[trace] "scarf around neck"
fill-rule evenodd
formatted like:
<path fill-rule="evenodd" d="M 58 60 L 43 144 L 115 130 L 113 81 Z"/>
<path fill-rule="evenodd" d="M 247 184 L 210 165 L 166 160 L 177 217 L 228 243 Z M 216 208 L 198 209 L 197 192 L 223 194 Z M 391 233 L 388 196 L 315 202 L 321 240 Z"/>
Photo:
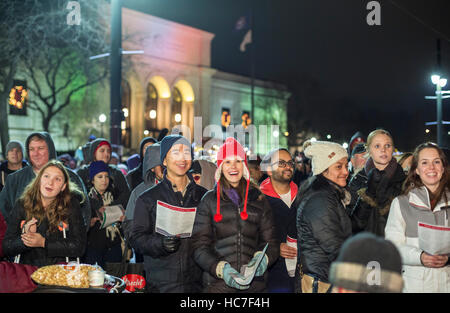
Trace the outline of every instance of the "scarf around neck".
<path fill-rule="evenodd" d="M 382 170 L 386 172 L 388 178 L 391 179 L 394 175 L 396 171 L 397 167 L 397 162 L 394 156 L 392 158 L 384 170 Z M 367 176 L 371 170 L 376 167 L 373 160 L 371 156 L 367 161 L 364 168 L 366 173 Z"/>

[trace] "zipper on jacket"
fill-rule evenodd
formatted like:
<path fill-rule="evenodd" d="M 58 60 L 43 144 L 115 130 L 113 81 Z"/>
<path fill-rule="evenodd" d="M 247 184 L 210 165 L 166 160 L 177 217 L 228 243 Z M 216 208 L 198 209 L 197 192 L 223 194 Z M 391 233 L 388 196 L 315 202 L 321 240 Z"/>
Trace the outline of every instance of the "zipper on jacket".
<path fill-rule="evenodd" d="M 240 208 L 241 207 L 237 206 L 238 212 L 237 221 L 238 225 L 238 231 L 237 250 L 237 269 L 235 269 L 239 272 L 240 272 L 241 264 L 241 225 Z"/>

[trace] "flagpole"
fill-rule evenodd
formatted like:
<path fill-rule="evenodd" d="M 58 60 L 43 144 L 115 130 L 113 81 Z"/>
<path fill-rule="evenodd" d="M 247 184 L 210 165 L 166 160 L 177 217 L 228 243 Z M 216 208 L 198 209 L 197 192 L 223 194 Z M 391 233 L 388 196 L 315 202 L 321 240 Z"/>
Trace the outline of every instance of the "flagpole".
<path fill-rule="evenodd" d="M 254 39 L 255 38 L 254 33 L 254 24 L 253 9 L 251 9 L 250 12 L 250 20 L 251 40 L 251 45 L 250 43 L 251 53 L 250 58 L 252 59 L 250 60 L 251 66 L 251 114 L 252 124 L 255 124 L 255 120 L 254 99 L 254 87 L 255 73 L 254 48 L 255 44 Z"/>

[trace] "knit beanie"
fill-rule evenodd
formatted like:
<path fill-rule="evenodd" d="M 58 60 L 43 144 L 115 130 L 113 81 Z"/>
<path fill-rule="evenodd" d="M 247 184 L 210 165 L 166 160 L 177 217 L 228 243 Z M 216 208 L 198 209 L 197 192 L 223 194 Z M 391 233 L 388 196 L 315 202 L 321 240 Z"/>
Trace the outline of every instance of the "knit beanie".
<path fill-rule="evenodd" d="M 217 200 L 216 213 L 213 219 L 217 222 L 220 222 L 222 220 L 222 216 L 220 213 L 220 178 L 222 173 L 222 169 L 223 161 L 227 158 L 232 157 L 236 157 L 244 161 L 243 172 L 243 176 L 247 183 L 244 204 L 244 209 L 240 214 L 242 219 L 245 220 L 248 218 L 247 209 L 247 204 L 248 194 L 250 179 L 250 174 L 248 169 L 246 153 L 240 143 L 233 138 L 231 136 L 225 140 L 225 142 L 219 149 L 217 155 L 217 168 L 215 172 L 215 180 L 217 184 Z"/>
<path fill-rule="evenodd" d="M 311 159 L 312 163 L 312 169 L 313 175 L 318 175 L 320 174 L 332 165 L 338 161 L 343 158 L 348 158 L 348 154 L 346 150 L 339 144 L 333 142 L 321 141 L 315 141 L 307 140 L 303 145 L 304 152 L 307 157 Z"/>
<path fill-rule="evenodd" d="M 160 144 L 160 160 L 162 165 L 164 163 L 163 162 L 168 152 L 172 147 L 173 145 L 178 144 L 182 144 L 187 146 L 191 148 L 191 145 L 189 141 L 184 137 L 180 135 L 168 135 L 170 136 L 165 136 L 162 140 Z M 193 161 L 193 153 L 192 148 L 191 151 L 191 158 Z"/>
<path fill-rule="evenodd" d="M 93 161 L 89 166 L 89 177 L 91 181 L 92 181 L 95 176 L 96 175 L 101 172 L 105 172 L 110 173 L 109 167 L 105 162 L 101 161 Z"/>
<path fill-rule="evenodd" d="M 139 166 L 140 163 L 140 161 L 141 163 L 139 154 L 134 154 L 128 158 L 126 162 L 127 164 L 128 170 L 130 171 Z"/>
<path fill-rule="evenodd" d="M 401 293 L 403 286 L 403 280 L 401 275 L 402 265 L 402 261 L 399 252 L 393 243 L 380 237 L 368 232 L 363 232 L 349 238 L 345 241 L 335 262 L 333 262 L 330 268 L 329 279 L 330 283 L 336 286 L 359 292 L 379 292 L 384 293 L 388 292 Z"/>
<path fill-rule="evenodd" d="M 21 142 L 14 140 L 12 140 L 6 145 L 5 150 L 5 157 L 6 157 L 9 151 L 15 148 L 17 148 L 21 150 L 23 156 L 23 154 L 24 150 Z"/>

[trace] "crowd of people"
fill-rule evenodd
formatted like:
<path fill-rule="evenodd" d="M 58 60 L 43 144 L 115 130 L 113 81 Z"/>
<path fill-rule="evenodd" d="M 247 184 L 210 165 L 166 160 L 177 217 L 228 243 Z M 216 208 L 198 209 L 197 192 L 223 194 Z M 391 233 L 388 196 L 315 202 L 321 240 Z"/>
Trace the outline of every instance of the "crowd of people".
<path fill-rule="evenodd" d="M 445 149 L 429 142 L 418 145 L 414 151 L 395 156 L 394 139 L 386 129 L 376 129 L 366 137 L 358 131 L 350 140 L 347 148 L 329 141 L 306 140 L 301 151 L 292 155 L 286 147 L 280 147 L 250 161 L 241 143 L 230 137 L 220 147 L 214 162 L 204 158 L 195 159 L 192 146 L 188 139 L 178 134 L 169 134 L 157 139 L 146 136 L 140 143 L 139 152 L 123 163 L 108 139 L 91 137 L 83 149 L 81 162 L 67 153 L 58 157 L 50 133 L 38 132 L 30 134 L 24 144 L 13 140 L 7 144 L 4 154 L 5 160 L 0 166 L 0 257 L 2 261 L 42 266 L 72 261 L 99 265 L 108 271 L 108 264 L 121 263 L 129 246 L 132 252 L 126 261 L 144 264 L 147 292 L 209 293 L 264 292 L 274 293 L 379 292 L 450 292 L 450 266 L 448 254 L 433 255 L 421 249 L 419 242 L 418 222 L 448 227 L 450 192 L 449 165 Z M 190 234 L 168 234 L 161 230 L 158 215 L 164 208 L 195 213 Z M 124 215 L 106 224 L 105 209 L 118 206 Z M 373 270 L 378 270 L 378 280 L 368 280 Z M 252 268 L 254 279 L 247 279 Z"/>

